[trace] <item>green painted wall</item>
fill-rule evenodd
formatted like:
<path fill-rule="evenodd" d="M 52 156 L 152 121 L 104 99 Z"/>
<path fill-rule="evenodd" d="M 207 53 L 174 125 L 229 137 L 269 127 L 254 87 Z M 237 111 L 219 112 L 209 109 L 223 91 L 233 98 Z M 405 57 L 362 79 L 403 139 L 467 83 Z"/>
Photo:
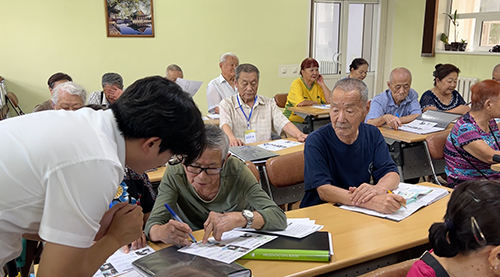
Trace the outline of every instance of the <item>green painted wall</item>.
<path fill-rule="evenodd" d="M 37 0 L 15 1 L 0 0 L 0 21 L 2 42 L 0 46 L 0 75 L 5 78 L 8 89 L 18 95 L 21 107 L 26 112 L 30 112 L 36 104 L 48 98 L 47 80 L 50 75 L 59 71 L 66 72 L 78 83 L 84 86 L 88 93 L 100 90 L 100 78 L 104 72 L 117 72 L 122 75 L 126 86 L 139 78 L 152 75 L 163 75 L 166 66 L 171 63 L 178 63 L 183 68 L 185 79 L 205 81 L 202 87 L 194 98 L 203 114 L 207 111 L 206 86 L 210 80 L 219 75 L 218 60 L 220 54 L 230 51 L 236 53 L 242 63 L 253 63 L 261 70 L 259 93 L 270 97 L 279 92 L 287 92 L 294 77 L 278 78 L 278 64 L 299 64 L 308 53 L 309 0 L 255 0 L 251 1 L 237 0 L 166 0 L 154 1 L 155 38 L 106 38 L 105 11 L 104 0 L 51 0 L 41 1 Z"/>
<path fill-rule="evenodd" d="M 413 78 L 412 86 L 420 95 L 426 90 L 433 87 L 433 78 L 432 73 L 436 64 L 441 63 L 452 63 L 462 70 L 460 76 L 475 77 L 481 80 L 491 78 L 491 72 L 494 66 L 500 62 L 500 55 L 496 54 L 476 55 L 463 53 L 449 54 L 436 53 L 434 57 L 420 57 L 422 41 L 425 1 L 421 0 L 397 0 L 395 9 L 394 36 L 393 41 L 392 64 L 393 68 L 401 66 L 407 67 L 412 72 Z M 443 31 L 436 31 L 440 33 Z"/>

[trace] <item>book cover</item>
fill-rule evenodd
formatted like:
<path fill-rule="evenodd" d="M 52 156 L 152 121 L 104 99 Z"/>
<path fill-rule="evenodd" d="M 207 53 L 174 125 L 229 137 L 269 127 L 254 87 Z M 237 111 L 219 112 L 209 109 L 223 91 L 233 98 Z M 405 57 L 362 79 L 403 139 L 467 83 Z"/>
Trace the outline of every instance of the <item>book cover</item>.
<path fill-rule="evenodd" d="M 281 236 L 274 240 L 256 249 L 240 258 L 242 259 L 253 259 L 276 260 L 314 261 L 326 262 L 330 261 L 330 238 L 328 232 L 316 232 L 301 239 L 289 237 Z"/>
<path fill-rule="evenodd" d="M 223 273 L 231 277 L 251 277 L 251 270 L 242 266 L 235 262 L 228 264 L 177 251 L 179 248 L 175 246 L 171 246 L 134 261 L 132 265 L 148 276 L 154 276 L 158 273 L 176 267 L 184 266 L 191 267 L 205 271 L 211 271 L 215 273 Z"/>

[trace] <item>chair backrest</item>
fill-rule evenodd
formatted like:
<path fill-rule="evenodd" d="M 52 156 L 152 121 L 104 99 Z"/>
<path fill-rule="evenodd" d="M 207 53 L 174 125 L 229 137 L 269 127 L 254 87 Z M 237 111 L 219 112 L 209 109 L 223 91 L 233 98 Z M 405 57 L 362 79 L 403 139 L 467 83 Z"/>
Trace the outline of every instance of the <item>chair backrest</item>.
<path fill-rule="evenodd" d="M 303 183 L 304 179 L 304 156 L 303 152 L 296 152 L 271 158 L 266 161 L 266 169 L 270 184 L 276 187 L 285 187 Z"/>
<path fill-rule="evenodd" d="M 444 159 L 444 150 L 445 144 L 447 140 L 448 134 L 448 132 L 440 132 L 432 134 L 431 134 L 426 137 L 426 142 L 428 146 L 429 153 L 432 158 L 436 160 Z"/>
<path fill-rule="evenodd" d="M 406 277 L 411 267 L 417 259 L 413 259 L 380 268 L 365 274 L 358 276 L 361 277 Z"/>
<path fill-rule="evenodd" d="M 278 107 L 283 108 L 285 108 L 286 103 L 287 99 L 288 93 L 279 93 L 274 96 L 274 99 Z"/>
<path fill-rule="evenodd" d="M 250 162 L 251 161 L 246 161 L 245 163 L 250 170 L 256 178 L 258 182 L 259 180 L 260 182 L 259 172 L 254 163 Z"/>

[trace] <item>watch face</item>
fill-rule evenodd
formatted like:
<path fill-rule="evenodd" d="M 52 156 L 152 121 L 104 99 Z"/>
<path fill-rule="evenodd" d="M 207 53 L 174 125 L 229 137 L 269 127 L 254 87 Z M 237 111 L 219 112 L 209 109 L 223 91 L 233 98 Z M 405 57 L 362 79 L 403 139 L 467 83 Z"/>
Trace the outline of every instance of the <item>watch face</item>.
<path fill-rule="evenodd" d="M 252 212 L 248 210 L 244 210 L 243 213 L 245 217 L 249 218 L 253 218 L 253 214 Z"/>

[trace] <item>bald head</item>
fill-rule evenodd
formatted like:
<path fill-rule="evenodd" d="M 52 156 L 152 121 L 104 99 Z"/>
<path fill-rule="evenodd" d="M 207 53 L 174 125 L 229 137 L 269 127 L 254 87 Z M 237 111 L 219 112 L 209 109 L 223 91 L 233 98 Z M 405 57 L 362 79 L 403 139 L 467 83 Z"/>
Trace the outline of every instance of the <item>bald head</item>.
<path fill-rule="evenodd" d="M 389 82 L 392 83 L 394 82 L 395 76 L 399 76 L 404 78 L 409 77 L 411 83 L 412 76 L 410 71 L 406 68 L 403 67 L 399 67 L 392 70 L 389 77 Z"/>
<path fill-rule="evenodd" d="M 492 74 L 492 79 L 496 81 L 500 82 L 500 64 L 497 64 L 494 68 Z"/>

